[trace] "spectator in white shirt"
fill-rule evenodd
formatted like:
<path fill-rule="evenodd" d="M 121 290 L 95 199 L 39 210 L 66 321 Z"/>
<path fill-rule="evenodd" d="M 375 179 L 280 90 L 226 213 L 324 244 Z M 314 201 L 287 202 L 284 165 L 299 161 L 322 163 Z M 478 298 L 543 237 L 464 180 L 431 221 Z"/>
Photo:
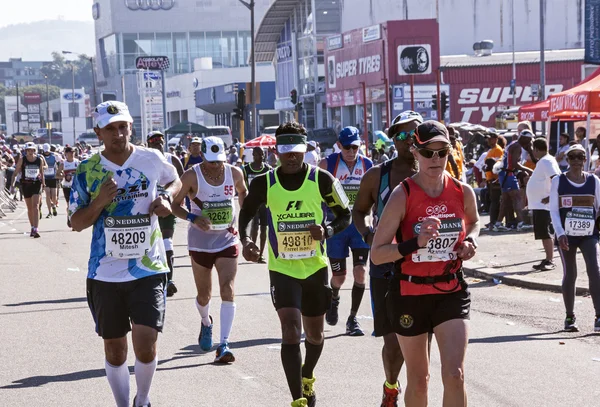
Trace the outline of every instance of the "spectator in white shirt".
<path fill-rule="evenodd" d="M 569 148 L 570 137 L 568 133 L 561 133 L 559 140 L 559 147 L 556 156 L 556 160 L 562 172 L 564 172 L 568 169 L 568 165 L 567 161 L 566 152 Z"/>
<path fill-rule="evenodd" d="M 312 140 L 308 142 L 307 149 L 306 154 L 305 152 L 304 162 L 310 165 L 317 166 L 319 166 L 318 165 L 320 161 L 320 157 L 316 150 L 317 146 L 317 143 Z"/>
<path fill-rule="evenodd" d="M 535 168 L 532 173 L 526 188 L 529 209 L 533 210 L 533 217 L 534 235 L 536 240 L 542 240 L 543 247 L 545 252 L 546 258 L 538 264 L 533 266 L 534 269 L 542 271 L 550 270 L 555 268 L 555 264 L 553 260 L 553 253 L 554 249 L 553 240 L 554 231 L 551 220 L 549 202 L 552 180 L 556 176 L 562 173 L 555 158 L 548 153 L 548 144 L 546 138 L 538 138 L 533 141 L 533 154 L 538 161 Z"/>

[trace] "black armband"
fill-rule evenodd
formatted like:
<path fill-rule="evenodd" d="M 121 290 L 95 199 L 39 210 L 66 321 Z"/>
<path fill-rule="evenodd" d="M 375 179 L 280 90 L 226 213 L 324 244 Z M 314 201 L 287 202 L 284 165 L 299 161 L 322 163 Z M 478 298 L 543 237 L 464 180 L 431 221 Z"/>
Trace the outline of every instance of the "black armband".
<path fill-rule="evenodd" d="M 404 257 L 406 257 L 410 254 L 420 249 L 421 248 L 418 243 L 418 237 L 414 237 L 414 238 L 398 243 L 397 248 L 398 252 Z"/>

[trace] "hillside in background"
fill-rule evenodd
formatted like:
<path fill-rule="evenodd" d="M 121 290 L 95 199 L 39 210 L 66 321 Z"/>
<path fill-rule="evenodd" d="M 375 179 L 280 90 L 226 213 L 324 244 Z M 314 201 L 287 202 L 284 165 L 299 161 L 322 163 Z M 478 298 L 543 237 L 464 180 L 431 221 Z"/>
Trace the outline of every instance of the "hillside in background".
<path fill-rule="evenodd" d="M 51 52 L 66 50 L 93 55 L 95 51 L 94 46 L 94 22 L 54 20 L 48 20 L 31 23 L 12 25 L 0 28 L 0 61 L 7 61 L 10 57 L 33 61 L 48 61 L 52 60 Z"/>

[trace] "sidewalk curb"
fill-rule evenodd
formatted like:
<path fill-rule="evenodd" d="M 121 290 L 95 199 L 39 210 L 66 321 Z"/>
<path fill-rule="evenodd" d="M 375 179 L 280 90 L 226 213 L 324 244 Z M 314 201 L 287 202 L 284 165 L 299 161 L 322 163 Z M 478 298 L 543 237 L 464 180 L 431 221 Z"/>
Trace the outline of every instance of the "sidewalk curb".
<path fill-rule="evenodd" d="M 496 280 L 500 280 L 502 285 L 503 284 L 535 290 L 556 292 L 557 293 L 562 293 L 562 285 L 528 280 L 509 276 L 504 273 L 501 269 L 496 269 L 485 267 L 478 267 L 476 263 L 469 261 L 465 262 L 463 267 L 465 275 L 469 277 L 473 277 L 491 281 Z M 577 286 L 576 289 L 576 295 L 580 296 L 589 295 L 589 289 Z"/>

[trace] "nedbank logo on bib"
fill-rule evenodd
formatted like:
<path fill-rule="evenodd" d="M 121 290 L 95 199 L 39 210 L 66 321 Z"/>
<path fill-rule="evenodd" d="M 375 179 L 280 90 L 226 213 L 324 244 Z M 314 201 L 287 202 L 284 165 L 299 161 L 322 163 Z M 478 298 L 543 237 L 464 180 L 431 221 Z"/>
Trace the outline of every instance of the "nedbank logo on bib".
<path fill-rule="evenodd" d="M 308 230 L 308 227 L 315 224 L 314 220 L 310 220 L 312 221 L 290 222 L 279 222 L 278 225 L 278 231 L 281 232 L 289 232 L 304 231 Z"/>
<path fill-rule="evenodd" d="M 232 207 L 232 204 L 230 200 L 224 200 L 226 201 L 210 202 L 206 201 L 202 203 L 202 209 L 204 210 L 217 209 L 228 208 Z"/>
<path fill-rule="evenodd" d="M 439 230 L 438 229 L 439 233 L 459 232 L 462 231 L 462 219 L 457 218 L 442 220 Z M 420 234 L 421 222 L 414 224 L 413 230 L 416 235 Z"/>
<path fill-rule="evenodd" d="M 151 221 L 148 215 L 141 215 L 136 216 L 131 216 L 115 217 L 109 216 L 105 218 L 104 223 L 105 227 L 110 228 L 115 228 L 138 227 L 145 227 L 151 225 Z"/>

